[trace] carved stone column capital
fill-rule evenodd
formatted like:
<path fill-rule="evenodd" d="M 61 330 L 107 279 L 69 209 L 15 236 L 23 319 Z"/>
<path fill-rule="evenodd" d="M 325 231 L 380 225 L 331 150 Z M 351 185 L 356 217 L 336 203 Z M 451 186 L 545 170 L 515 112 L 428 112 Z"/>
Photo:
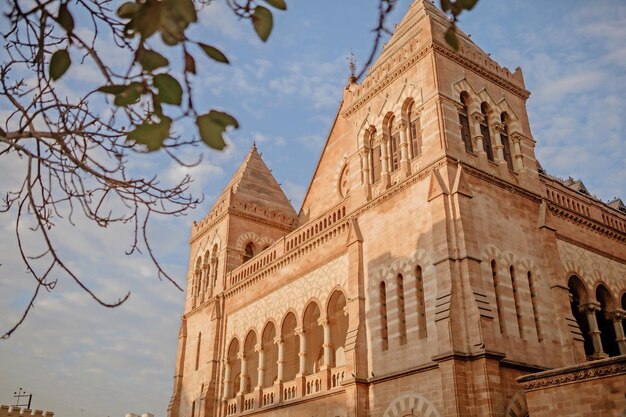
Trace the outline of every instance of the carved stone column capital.
<path fill-rule="evenodd" d="M 609 320 L 615 322 L 621 322 L 625 317 L 626 319 L 626 311 L 619 309 L 615 309 L 615 310 L 608 312 L 605 313 L 605 317 Z"/>
<path fill-rule="evenodd" d="M 480 123 L 484 121 L 485 121 L 485 115 L 479 112 L 475 112 L 471 114 L 470 119 L 475 123 Z"/>
<path fill-rule="evenodd" d="M 504 127 L 505 127 L 503 123 L 499 122 L 495 122 L 493 125 L 493 128 L 496 133 L 501 133 L 503 130 L 504 132 Z"/>
<path fill-rule="evenodd" d="M 277 336 L 273 338 L 273 343 L 278 345 L 279 344 L 283 342 L 283 338 L 281 336 Z"/>
<path fill-rule="evenodd" d="M 590 301 L 586 303 L 579 306 L 579 311 L 583 313 L 595 313 L 595 312 L 600 310 L 601 306 L 599 302 L 594 301 Z"/>
<path fill-rule="evenodd" d="M 294 329 L 294 335 L 295 335 L 299 336 L 304 335 L 305 331 L 304 332 L 304 327 L 300 326 Z"/>
<path fill-rule="evenodd" d="M 408 126 L 406 122 L 407 121 L 402 120 L 398 122 L 397 121 L 396 128 L 397 130 L 401 131 L 405 130 Z"/>
<path fill-rule="evenodd" d="M 318 325 L 323 327 L 327 327 L 330 326 L 330 320 L 327 318 L 321 318 L 317 320 Z"/>
<path fill-rule="evenodd" d="M 245 354 L 243 352 L 239 352 L 237 355 L 237 358 L 241 360 L 242 360 L 246 359 Z"/>
<path fill-rule="evenodd" d="M 263 344 L 261 343 L 259 343 L 254 346 L 254 350 L 255 352 L 259 352 L 263 351 Z"/>

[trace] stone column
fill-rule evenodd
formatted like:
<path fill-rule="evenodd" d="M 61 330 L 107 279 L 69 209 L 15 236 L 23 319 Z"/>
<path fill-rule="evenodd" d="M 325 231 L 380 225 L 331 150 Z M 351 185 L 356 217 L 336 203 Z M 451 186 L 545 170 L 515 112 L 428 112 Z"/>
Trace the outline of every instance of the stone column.
<path fill-rule="evenodd" d="M 257 367 L 258 373 L 258 378 L 257 382 L 256 389 L 262 389 L 265 377 L 265 352 L 262 343 L 259 343 L 255 348 L 255 352 L 258 352 L 259 364 L 258 369 Z"/>
<path fill-rule="evenodd" d="M 282 382 L 284 378 L 284 344 L 283 340 L 279 335 L 273 339 L 274 343 L 278 345 L 278 349 L 277 370 L 277 378 L 276 383 Z"/>
<path fill-rule="evenodd" d="M 390 185 L 389 160 L 389 154 L 388 150 L 389 138 L 383 135 L 380 142 L 381 142 L 381 180 L 384 188 L 388 188 Z"/>
<path fill-rule="evenodd" d="M 364 178 L 363 183 L 364 191 L 366 199 L 371 199 L 371 174 L 370 172 L 371 168 L 369 163 L 370 161 L 370 149 L 366 148 L 362 148 L 359 153 L 361 158 L 361 162 L 363 167 L 363 172 Z"/>
<path fill-rule="evenodd" d="M 400 168 L 404 178 L 410 174 L 410 169 L 409 160 L 413 156 L 409 154 L 413 151 L 410 149 L 407 137 L 407 123 L 403 120 L 398 123 L 396 127 L 400 134 Z"/>
<path fill-rule="evenodd" d="M 224 381 L 223 400 L 225 401 L 229 399 L 230 395 L 231 379 L 231 366 L 228 360 L 224 360 L 225 371 L 224 374 Z"/>
<path fill-rule="evenodd" d="M 323 334 L 324 338 L 323 342 L 324 356 L 324 364 L 323 369 L 331 368 L 334 364 L 332 358 L 331 330 L 330 323 L 329 319 L 319 319 L 318 324 L 323 327 Z"/>
<path fill-rule="evenodd" d="M 483 138 L 482 134 L 480 130 L 480 122 L 484 120 L 484 114 L 477 112 L 473 112 L 469 118 L 470 124 L 470 132 L 471 136 L 474 141 L 474 152 L 482 155 L 486 155 L 485 150 L 484 152 Z"/>
<path fill-rule="evenodd" d="M 592 356 L 594 359 L 598 359 L 607 357 L 607 354 L 603 352 L 601 338 L 601 333 L 598 327 L 595 312 L 600 310 L 601 306 L 600 303 L 591 301 L 585 304 L 579 306 L 579 310 L 585 315 L 588 323 L 589 331 L 589 336 L 592 342 L 594 352 Z"/>
<path fill-rule="evenodd" d="M 240 359 L 241 363 L 241 371 L 240 376 L 239 393 L 237 394 L 244 394 L 245 392 L 245 384 L 247 376 L 247 359 L 243 352 L 242 352 L 238 354 L 238 358 Z"/>
<path fill-rule="evenodd" d="M 294 332 L 295 335 L 299 336 L 300 347 L 299 358 L 299 370 L 298 375 L 304 375 L 306 370 L 306 338 L 305 333 L 303 327 L 297 327 Z"/>
<path fill-rule="evenodd" d="M 510 137 L 512 141 L 513 145 L 514 159 L 514 165 L 515 171 L 519 172 L 524 170 L 523 156 L 521 152 L 521 144 L 522 136 L 517 133 L 513 133 Z"/>
<path fill-rule="evenodd" d="M 493 123 L 493 128 L 495 140 L 496 156 L 496 161 L 501 164 L 502 162 L 506 163 L 504 156 L 504 151 L 503 153 L 504 146 L 502 143 L 500 134 L 504 130 L 504 126 L 501 122 L 497 121 Z"/>
<path fill-rule="evenodd" d="M 616 336 L 616 342 L 619 349 L 620 355 L 626 354 L 626 338 L 624 334 L 624 330 L 622 325 L 622 321 L 626 316 L 626 312 L 623 310 L 617 309 L 606 314 L 607 319 L 611 321 L 614 327 L 614 331 Z"/>

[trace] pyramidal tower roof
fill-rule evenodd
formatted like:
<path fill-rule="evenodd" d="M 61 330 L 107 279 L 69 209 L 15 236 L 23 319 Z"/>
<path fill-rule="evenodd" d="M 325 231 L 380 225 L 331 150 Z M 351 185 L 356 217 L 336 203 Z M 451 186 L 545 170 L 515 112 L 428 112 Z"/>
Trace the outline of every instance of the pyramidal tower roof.
<path fill-rule="evenodd" d="M 414 0 L 400 23 L 396 25 L 394 32 L 388 41 L 384 46 L 380 55 L 372 67 L 372 69 L 382 65 L 400 49 L 413 39 L 418 37 L 419 32 L 423 30 L 423 25 L 419 24 L 422 19 L 426 18 L 430 18 L 441 23 L 443 28 L 447 29 L 449 22 L 449 17 L 430 0 Z M 461 29 L 457 25 L 457 36 L 469 40 L 476 48 L 480 50 Z"/>
<path fill-rule="evenodd" d="M 295 211 L 278 183 L 258 152 L 256 146 L 257 145 L 253 145 L 242 163 L 224 189 L 224 193 L 230 192 L 233 198 L 241 202 L 253 202 L 258 205 L 264 206 L 272 210 L 278 210 L 287 214 L 295 215 Z"/>

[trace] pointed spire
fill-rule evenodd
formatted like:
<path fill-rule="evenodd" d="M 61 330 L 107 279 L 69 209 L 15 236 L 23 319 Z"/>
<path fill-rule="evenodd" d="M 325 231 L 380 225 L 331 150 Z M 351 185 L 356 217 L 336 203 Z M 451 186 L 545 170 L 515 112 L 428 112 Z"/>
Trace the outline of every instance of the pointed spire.
<path fill-rule="evenodd" d="M 243 202 L 249 202 L 259 206 L 264 206 L 271 210 L 277 210 L 294 217 L 296 214 L 289 200 L 286 196 L 270 170 L 263 160 L 257 149 L 256 143 L 253 143 L 243 162 L 236 171 L 224 190 L 223 194 L 227 192 L 231 194 L 231 198 Z"/>

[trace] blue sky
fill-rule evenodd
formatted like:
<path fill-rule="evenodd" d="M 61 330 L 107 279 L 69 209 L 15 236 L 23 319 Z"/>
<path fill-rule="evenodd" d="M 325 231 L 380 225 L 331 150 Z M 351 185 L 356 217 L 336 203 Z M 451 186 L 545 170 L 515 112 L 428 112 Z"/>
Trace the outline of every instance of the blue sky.
<path fill-rule="evenodd" d="M 289 1 L 289 11 L 275 14 L 275 29 L 266 45 L 257 40 L 248 22 L 237 21 L 221 0 L 216 1 L 201 13 L 202 25 L 195 29 L 197 38 L 218 46 L 227 53 L 233 65 L 221 66 L 205 60 L 194 83 L 201 106 L 225 109 L 238 118 L 242 128 L 229 134 L 230 146 L 222 154 L 195 147 L 184 154 L 190 159 L 203 152 L 203 163 L 189 170 L 156 155 L 133 160 L 136 169 L 161 173 L 163 181 L 171 181 L 190 171 L 195 179 L 192 190 L 205 195 L 204 203 L 188 217 L 156 219 L 150 232 L 156 249 L 168 270 L 184 285 L 188 257 L 188 240 L 192 220 L 201 219 L 245 155 L 254 140 L 293 204 L 298 209 L 338 106 L 349 73 L 346 59 L 352 50 L 361 65 L 373 43 L 371 31 L 376 19 L 376 0 Z M 0 403 L 11 404 L 13 392 L 21 386 L 34 394 L 34 407 L 54 410 L 59 417 L 102 417 L 147 412 L 163 417 L 171 394 L 179 322 L 184 296 L 168 283 L 159 281 L 150 263 L 140 256 L 124 256 L 129 236 L 122 228 L 99 230 L 79 220 L 76 227 L 60 226 L 59 248 L 86 280 L 104 297 L 112 300 L 131 290 L 131 297 L 123 307 L 111 311 L 98 306 L 68 280 L 61 278 L 57 290 L 41 296 L 27 321 L 9 341 L 0 341 Z M 528 105 L 532 133 L 537 143 L 536 153 L 544 168 L 556 176 L 582 178 L 590 192 L 605 200 L 626 194 L 626 5 L 623 1 L 521 1 L 481 0 L 475 10 L 461 17 L 461 28 L 497 62 L 512 69 L 521 65 L 531 95 Z M 34 284 L 17 260 L 13 230 L 14 220 L 5 216 L 0 223 L 0 331 L 9 327 L 17 317 Z M 67 90 L 95 81 L 87 65 L 73 68 L 64 82 Z M 0 187 L 3 192 L 20 177 L 18 161 L 4 161 Z M 410 3 L 401 1 L 388 27 L 399 20 Z"/>

